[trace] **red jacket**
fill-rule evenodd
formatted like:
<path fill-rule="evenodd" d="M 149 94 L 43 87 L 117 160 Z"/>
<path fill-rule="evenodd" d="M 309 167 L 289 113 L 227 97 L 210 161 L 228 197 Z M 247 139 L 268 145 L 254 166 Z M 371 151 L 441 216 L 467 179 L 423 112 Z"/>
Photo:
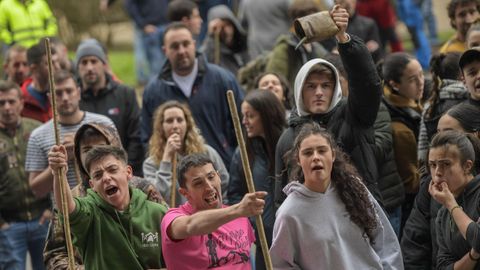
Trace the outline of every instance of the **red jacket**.
<path fill-rule="evenodd" d="M 396 17 L 395 12 L 389 1 L 390 0 L 361 0 L 357 2 L 356 10 L 360 15 L 372 18 L 377 22 L 379 28 L 384 29 L 390 27 L 395 27 L 396 21 Z"/>
<path fill-rule="evenodd" d="M 24 107 L 21 114 L 24 118 L 25 117 L 37 120 L 43 123 L 51 119 L 53 114 L 52 109 L 50 105 L 50 100 L 47 104 L 47 108 L 43 108 L 39 102 L 30 94 L 27 88 L 32 82 L 34 80 L 31 78 L 27 78 L 29 79 L 25 80 L 21 87 L 22 92 L 24 101 Z"/>

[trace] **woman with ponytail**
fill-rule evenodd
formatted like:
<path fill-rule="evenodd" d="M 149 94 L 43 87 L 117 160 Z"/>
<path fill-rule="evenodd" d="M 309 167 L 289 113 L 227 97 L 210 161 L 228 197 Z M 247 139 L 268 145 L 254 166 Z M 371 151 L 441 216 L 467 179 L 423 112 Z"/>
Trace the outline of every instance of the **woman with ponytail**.
<path fill-rule="evenodd" d="M 389 55 L 385 58 L 381 70 L 385 84 L 383 102 L 389 111 L 392 121 L 392 134 L 395 160 L 398 172 L 403 182 L 405 190 L 405 200 L 402 206 L 401 219 L 401 232 L 404 222 L 408 217 L 412 208 L 414 199 L 419 187 L 420 177 L 417 164 L 417 141 L 419 130 L 422 108 L 420 101 L 423 95 L 424 85 L 424 76 L 422 68 L 419 62 L 412 56 L 406 53 L 401 52 L 397 52 Z"/>
<path fill-rule="evenodd" d="M 273 226 L 275 215 L 273 196 L 274 191 L 275 149 L 279 138 L 286 126 L 285 114 L 285 110 L 280 101 L 273 92 L 262 90 L 255 90 L 248 93 L 241 105 L 241 111 L 243 116 L 242 123 L 244 127 L 244 134 L 246 142 L 246 148 L 251 170 L 253 180 L 256 191 L 266 191 L 265 204 L 262 216 L 264 228 L 268 245 L 271 246 Z M 248 191 L 240 155 L 240 150 L 238 146 L 233 155 L 230 167 L 230 181 L 228 189 L 229 204 L 232 205 L 240 202 Z M 265 263 L 261 246 L 258 240 L 257 245 L 255 262 L 257 270 L 265 269 Z M 256 240 L 260 239 L 256 229 Z"/>
<path fill-rule="evenodd" d="M 410 216 L 406 222 L 401 243 L 404 261 L 406 269 L 437 269 L 437 260 L 438 246 L 435 231 L 435 221 L 442 205 L 433 199 L 429 192 L 430 183 L 433 176 L 427 173 L 421 182 L 419 192 L 415 199 L 415 203 Z M 454 130 L 466 134 L 470 137 L 474 137 L 479 138 L 480 124 L 480 108 L 476 106 L 466 103 L 462 103 L 452 107 L 442 116 L 438 122 L 437 132 L 442 133 L 442 132 Z M 475 148 L 477 159 L 472 174 L 477 175 L 480 171 L 479 149 Z M 438 144 L 432 142 L 433 146 Z"/>
<path fill-rule="evenodd" d="M 437 215 L 435 229 L 438 246 L 437 269 L 480 269 L 480 226 L 479 222 L 480 210 L 479 206 L 480 198 L 480 175 L 475 176 L 478 171 L 479 165 L 478 157 L 480 157 L 478 150 L 480 143 L 477 137 L 452 130 L 448 130 L 435 135 L 431 142 L 428 157 L 428 166 L 432 179 L 429 185 L 429 194 L 442 206 Z"/>
<path fill-rule="evenodd" d="M 428 145 L 433 136 L 436 132 L 438 122 L 443 113 L 455 105 L 462 102 L 468 98 L 468 92 L 461 80 L 461 72 L 458 64 L 461 54 L 457 52 L 449 52 L 432 56 L 430 63 L 430 69 L 433 80 L 433 84 L 430 96 L 425 105 L 423 111 L 420 126 L 418 148 L 418 154 L 419 160 L 423 163 L 425 160 L 425 156 L 428 149 Z"/>

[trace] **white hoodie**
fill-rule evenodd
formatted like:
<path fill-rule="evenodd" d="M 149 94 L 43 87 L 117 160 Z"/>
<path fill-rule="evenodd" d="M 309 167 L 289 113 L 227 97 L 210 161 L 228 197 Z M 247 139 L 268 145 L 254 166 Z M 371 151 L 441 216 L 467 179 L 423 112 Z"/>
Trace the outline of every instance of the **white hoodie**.
<path fill-rule="evenodd" d="M 322 64 L 330 68 L 334 72 L 335 80 L 335 86 L 334 93 L 330 105 L 328 109 L 325 113 L 330 112 L 338 103 L 342 98 L 342 92 L 339 80 L 338 72 L 334 65 L 327 61 L 319 58 L 316 58 L 311 60 L 304 64 L 297 74 L 294 85 L 294 97 L 297 110 L 299 116 L 303 116 L 310 115 L 304 104 L 303 99 L 302 91 L 305 81 L 309 74 L 311 69 L 317 64 Z"/>

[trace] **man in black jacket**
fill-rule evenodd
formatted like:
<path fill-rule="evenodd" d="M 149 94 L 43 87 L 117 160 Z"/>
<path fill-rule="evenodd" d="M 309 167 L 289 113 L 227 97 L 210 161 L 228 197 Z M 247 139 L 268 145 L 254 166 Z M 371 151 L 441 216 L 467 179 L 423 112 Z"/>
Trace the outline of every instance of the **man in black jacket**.
<path fill-rule="evenodd" d="M 80 105 L 81 110 L 92 112 L 108 116 L 114 123 L 119 133 L 124 148 L 128 154 L 128 162 L 132 167 L 135 175 L 142 176 L 142 164 L 144 156 L 144 150 L 140 140 L 140 111 L 135 92 L 132 88 L 117 82 L 107 73 L 107 58 L 99 43 L 91 40 L 80 44 L 76 53 L 76 68 L 80 84 L 82 91 Z"/>
<path fill-rule="evenodd" d="M 382 199 L 384 209 L 392 226 L 397 236 L 400 235 L 401 215 L 401 205 L 404 200 L 405 194 L 402 180 L 398 172 L 394 157 L 393 140 L 392 135 L 391 118 L 386 106 L 381 102 L 376 120 L 374 124 L 376 148 L 375 149 L 375 155 L 378 167 L 378 186 Z M 344 67 L 340 56 L 335 54 L 331 54 L 323 58 L 331 63 L 337 68 L 344 98 L 348 96 L 348 75 Z"/>
<path fill-rule="evenodd" d="M 290 167 L 283 158 L 286 152 L 291 149 L 295 136 L 303 124 L 314 121 L 326 128 L 334 137 L 339 145 L 349 156 L 363 178 L 365 184 L 375 198 L 382 204 L 382 199 L 377 187 L 378 171 L 375 153 L 375 136 L 373 127 L 379 107 L 381 95 L 381 82 L 367 48 L 361 40 L 345 33 L 348 23 L 348 12 L 336 6 L 330 14 L 340 30 L 336 36 L 338 42 L 339 52 L 348 75 L 349 85 L 349 95 L 347 99 L 342 99 L 342 93 L 337 70 L 331 63 L 321 59 L 314 59 L 304 64 L 296 76 L 294 94 L 296 109 L 292 114 L 289 120 L 289 127 L 282 135 L 277 145 L 276 152 L 276 173 L 277 177 L 275 185 L 275 201 L 278 205 L 284 200 L 285 196 L 281 191 L 290 179 L 288 174 Z"/>

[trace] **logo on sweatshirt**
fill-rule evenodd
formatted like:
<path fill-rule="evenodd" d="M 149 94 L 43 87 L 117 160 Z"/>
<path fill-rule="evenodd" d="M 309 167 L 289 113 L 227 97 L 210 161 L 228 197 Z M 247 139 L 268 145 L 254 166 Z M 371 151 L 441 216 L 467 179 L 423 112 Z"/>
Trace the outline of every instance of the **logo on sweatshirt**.
<path fill-rule="evenodd" d="M 157 247 L 159 246 L 158 239 L 158 232 L 156 233 L 151 232 L 147 233 L 141 233 L 142 239 L 142 246 L 145 247 Z"/>
<path fill-rule="evenodd" d="M 120 109 L 116 107 L 114 108 L 112 108 L 108 110 L 108 114 L 111 115 L 119 115 L 120 113 Z"/>

